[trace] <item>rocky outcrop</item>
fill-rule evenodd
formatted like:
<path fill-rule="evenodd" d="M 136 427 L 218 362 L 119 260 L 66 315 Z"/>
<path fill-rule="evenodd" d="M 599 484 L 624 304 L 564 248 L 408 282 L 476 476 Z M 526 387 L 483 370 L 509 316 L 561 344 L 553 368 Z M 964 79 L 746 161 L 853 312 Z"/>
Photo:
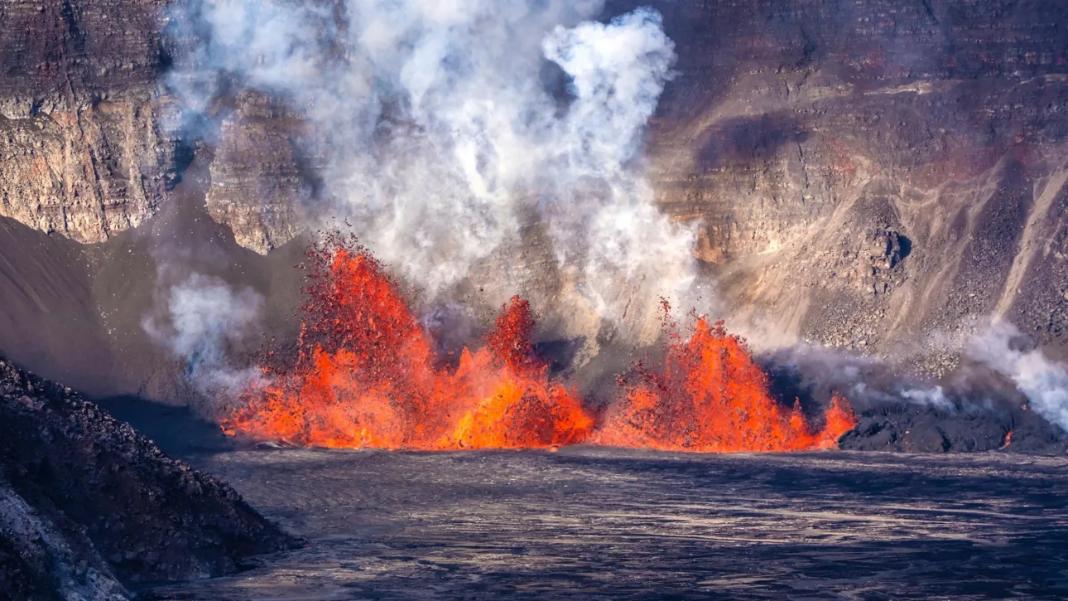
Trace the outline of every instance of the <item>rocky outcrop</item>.
<path fill-rule="evenodd" d="M 1056 455 L 1064 455 L 1068 450 L 1068 434 L 1028 410 L 1025 404 L 1012 407 L 939 409 L 918 404 L 902 403 L 884 405 L 870 410 L 859 416 L 857 427 L 840 440 L 840 448 L 852 450 L 923 453 L 995 451 Z"/>
<path fill-rule="evenodd" d="M 97 243 L 141 224 L 171 198 L 170 191 L 191 157 L 192 140 L 178 140 L 176 101 L 163 91 L 171 53 L 180 53 L 194 41 L 167 38 L 167 2 L 155 0 L 109 0 L 97 3 L 45 1 L 1 0 L 0 27 L 13 34 L 0 41 L 0 125 L 0 214 L 47 233 L 54 232 L 82 243 Z M 214 182 L 205 201 L 212 218 L 232 229 L 239 243 L 263 254 L 295 237 L 300 220 L 296 214 L 315 187 L 293 145 L 301 122 L 278 103 L 257 94 L 241 92 L 218 108 L 221 127 L 214 139 L 211 172 Z"/>
<path fill-rule="evenodd" d="M 214 220 L 231 228 L 238 244 L 261 253 L 265 253 L 293 239 L 299 232 L 301 212 L 314 191 L 314 179 L 302 164 L 306 160 L 297 144 L 305 132 L 300 117 L 280 103 L 260 94 L 247 92 L 237 97 L 235 110 L 223 120 L 214 157 L 210 166 L 211 185 L 205 201 L 208 213 Z"/>
<path fill-rule="evenodd" d="M 0 132 L 0 214 L 47 232 L 56 232 L 81 242 L 99 242 L 118 232 L 135 226 L 155 212 L 178 171 L 174 140 L 164 133 L 166 107 L 160 101 L 156 82 L 167 61 L 161 45 L 160 24 L 164 3 L 152 0 L 111 0 L 89 3 L 24 0 L 0 1 L 0 25 L 5 33 L 0 43 Z"/>
<path fill-rule="evenodd" d="M 166 192 L 176 177 L 173 142 L 160 133 L 159 108 L 151 96 L 138 97 L 128 94 L 116 100 L 98 100 L 70 109 L 39 112 L 17 119 L 0 118 L 0 216 L 7 216 L 45 232 L 55 232 L 84 243 L 100 242 L 117 233 L 136 226 L 155 213 Z"/>
<path fill-rule="evenodd" d="M 214 576 L 235 571 L 248 555 L 285 548 L 294 542 L 253 511 L 230 487 L 164 455 L 154 444 L 67 388 L 38 379 L 0 360 L 0 582 L 4 591 L 21 591 L 15 598 L 53 598 L 122 599 L 127 593 L 119 582 L 170 581 Z"/>
<path fill-rule="evenodd" d="M 40 511 L 29 505 L 0 475 L 0 599 L 7 601 L 52 600 L 59 601 L 78 599 L 109 601 L 124 601 L 131 597 L 129 591 L 120 583 L 107 565 L 100 557 L 85 534 L 76 528 L 61 529 L 45 511 Z"/>

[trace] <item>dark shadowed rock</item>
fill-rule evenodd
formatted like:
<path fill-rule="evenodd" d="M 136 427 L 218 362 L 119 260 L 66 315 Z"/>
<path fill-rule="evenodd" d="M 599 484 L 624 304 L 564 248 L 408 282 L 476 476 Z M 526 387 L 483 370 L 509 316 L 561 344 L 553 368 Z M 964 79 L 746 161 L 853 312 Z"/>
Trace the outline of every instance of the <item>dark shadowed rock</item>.
<path fill-rule="evenodd" d="M 236 571 L 250 555 L 291 547 L 293 540 L 254 512 L 231 487 L 163 454 L 156 445 L 69 389 L 28 375 L 5 362 L 0 362 L 0 566 L 12 589 L 25 590 L 30 597 L 48 598 L 46 592 L 80 587 L 109 586 L 123 594 L 116 580 L 128 583 L 170 581 L 216 576 Z"/>
<path fill-rule="evenodd" d="M 1006 451 L 1043 454 L 1063 454 L 1068 452 L 1068 436 L 1060 429 L 1023 407 L 970 405 L 967 409 L 949 410 L 924 405 L 903 403 L 879 406 L 864 412 L 858 417 L 857 427 L 841 438 L 840 448 L 853 450 L 938 453 L 1002 450 Z"/>

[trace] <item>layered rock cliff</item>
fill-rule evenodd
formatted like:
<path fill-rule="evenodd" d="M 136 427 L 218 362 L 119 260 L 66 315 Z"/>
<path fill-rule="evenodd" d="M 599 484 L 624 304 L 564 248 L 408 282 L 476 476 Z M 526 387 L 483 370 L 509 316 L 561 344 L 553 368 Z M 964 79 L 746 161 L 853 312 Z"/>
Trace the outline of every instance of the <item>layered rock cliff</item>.
<path fill-rule="evenodd" d="M 303 225 L 302 210 L 315 191 L 314 178 L 300 143 L 306 128 L 299 115 L 279 102 L 257 93 L 242 93 L 235 100 L 235 108 L 222 121 L 216 150 L 210 165 L 211 186 L 205 200 L 207 211 L 214 220 L 231 228 L 238 244 L 264 254 L 293 239 Z"/>
<path fill-rule="evenodd" d="M 175 141 L 165 133 L 167 107 L 157 93 L 157 80 L 168 62 L 161 43 L 160 18 L 164 3 L 144 0 L 119 0 L 89 3 L 6 0 L 0 4 L 0 22 L 5 33 L 0 42 L 0 204 L 0 216 L 10 217 L 45 232 L 56 232 L 80 242 L 100 242 L 115 233 L 136 226 L 154 213 L 178 174 L 181 162 L 176 160 Z"/>

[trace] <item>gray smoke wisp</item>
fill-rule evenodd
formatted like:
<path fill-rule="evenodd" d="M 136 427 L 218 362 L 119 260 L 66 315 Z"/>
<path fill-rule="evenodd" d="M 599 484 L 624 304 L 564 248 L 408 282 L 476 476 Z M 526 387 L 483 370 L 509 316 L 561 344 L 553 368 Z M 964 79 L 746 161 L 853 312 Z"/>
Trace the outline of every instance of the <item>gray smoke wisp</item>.
<path fill-rule="evenodd" d="M 773 373 L 788 374 L 794 388 L 813 392 L 825 398 L 832 392 L 843 392 L 859 409 L 908 403 L 944 412 L 1004 411 L 1011 388 L 1027 399 L 1030 409 L 1049 422 L 1068 432 L 1068 365 L 1050 359 L 1010 322 L 995 320 L 990 322 L 973 324 L 974 334 L 934 333 L 930 339 L 941 349 L 956 353 L 964 359 L 962 366 L 941 383 L 903 377 L 900 367 L 875 359 L 819 347 L 796 345 L 768 353 L 766 359 Z"/>
<path fill-rule="evenodd" d="M 1010 379 L 1021 393 L 1025 395 L 1032 409 L 1050 422 L 1068 432 L 1068 365 L 1051 360 L 1029 342 L 1013 324 L 1005 321 L 996 321 L 973 338 L 968 348 L 969 356 Z"/>
<path fill-rule="evenodd" d="M 309 212 L 323 219 L 346 220 L 372 251 L 406 281 L 414 282 L 432 302 L 441 302 L 479 266 L 491 261 L 507 284 L 522 264 L 517 258 L 524 227 L 534 219 L 548 236 L 556 273 L 575 298 L 560 300 L 611 321 L 622 321 L 631 304 L 654 316 L 659 296 L 685 306 L 694 281 L 693 230 L 668 219 L 658 211 L 641 159 L 642 137 L 676 58 L 657 11 L 641 8 L 605 23 L 594 21 L 602 9 L 601 1 L 527 0 L 344 0 L 326 3 L 239 0 L 191 1 L 170 16 L 173 35 L 192 44 L 170 78 L 170 86 L 189 112 L 206 111 L 231 81 L 285 100 L 315 127 L 307 146 L 318 157 L 324 191 L 321 203 Z"/>
<path fill-rule="evenodd" d="M 768 353 L 765 358 L 772 372 L 790 375 L 794 388 L 815 393 L 818 397 L 829 398 L 833 392 L 844 394 L 858 409 L 907 403 L 944 412 L 953 412 L 959 409 L 958 403 L 941 385 L 916 378 L 903 377 L 896 366 L 875 358 L 818 346 L 797 344 Z"/>
<path fill-rule="evenodd" d="M 259 320 L 264 300 L 260 294 L 250 288 L 234 289 L 220 278 L 194 273 L 166 290 L 165 314 L 144 318 L 142 326 L 152 339 L 165 348 L 186 366 L 185 379 L 204 397 L 212 400 L 233 398 L 248 387 L 257 384 L 261 376 L 258 369 L 234 367 L 230 359 L 230 349 L 250 333 Z"/>

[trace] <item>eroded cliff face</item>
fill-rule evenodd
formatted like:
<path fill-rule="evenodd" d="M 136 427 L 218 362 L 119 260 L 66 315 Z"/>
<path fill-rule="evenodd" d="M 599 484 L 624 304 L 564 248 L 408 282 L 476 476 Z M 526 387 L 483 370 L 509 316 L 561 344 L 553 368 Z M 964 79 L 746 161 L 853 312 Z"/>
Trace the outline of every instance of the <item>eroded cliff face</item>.
<path fill-rule="evenodd" d="M 210 164 L 211 186 L 206 197 L 207 211 L 214 220 L 231 228 L 238 244 L 263 254 L 291 240 L 298 234 L 303 223 L 302 212 L 315 192 L 314 177 L 302 142 L 307 134 L 306 127 L 300 116 L 280 102 L 254 92 L 244 92 L 235 99 L 235 107 L 222 121 L 214 157 Z"/>
<path fill-rule="evenodd" d="M 45 232 L 55 232 L 84 243 L 101 242 L 114 234 L 138 225 L 155 213 L 175 177 L 173 143 L 160 133 L 157 120 L 159 108 L 151 98 L 127 94 L 117 100 L 93 100 L 70 109 L 57 109 L 16 119 L 0 118 L 0 216 L 10 217 Z"/>
<path fill-rule="evenodd" d="M 162 125 L 167 107 L 157 92 L 157 77 L 167 62 L 161 46 L 160 19 L 163 3 L 150 0 L 113 0 L 101 2 L 66 2 L 7 0 L 0 2 L 0 25 L 5 33 L 0 41 L 0 193 L 0 214 L 46 232 L 56 232 L 80 242 L 99 242 L 120 231 L 138 225 L 155 212 L 178 172 L 174 140 L 167 136 Z"/>
<path fill-rule="evenodd" d="M 717 283 L 730 322 L 769 343 L 805 340 L 882 355 L 920 348 L 924 370 L 940 374 L 955 363 L 939 346 L 991 313 L 1010 319 L 1057 354 L 1068 352 L 1068 191 L 1068 115 L 1068 16 L 1058 0 L 780 2 L 752 0 L 651 3 L 665 15 L 666 32 L 676 43 L 679 61 L 648 137 L 649 171 L 663 209 L 678 218 L 702 224 L 697 254 Z M 119 0 L 91 3 L 0 1 L 0 23 L 13 34 L 0 41 L 0 215 L 83 242 L 96 242 L 141 223 L 175 196 L 169 190 L 186 162 L 164 126 L 175 107 L 159 88 L 171 54 L 182 50 L 161 35 L 163 1 Z M 313 136 L 295 108 L 238 87 L 215 112 L 219 129 L 207 137 L 202 158 L 211 178 L 203 203 L 211 218 L 231 229 L 238 244 L 264 254 L 295 237 L 319 190 Z M 509 267 L 522 280 L 559 277 L 546 262 L 551 253 L 534 245 L 524 252 L 531 265 Z M 611 2 L 607 14 L 621 13 L 640 3 Z"/>

